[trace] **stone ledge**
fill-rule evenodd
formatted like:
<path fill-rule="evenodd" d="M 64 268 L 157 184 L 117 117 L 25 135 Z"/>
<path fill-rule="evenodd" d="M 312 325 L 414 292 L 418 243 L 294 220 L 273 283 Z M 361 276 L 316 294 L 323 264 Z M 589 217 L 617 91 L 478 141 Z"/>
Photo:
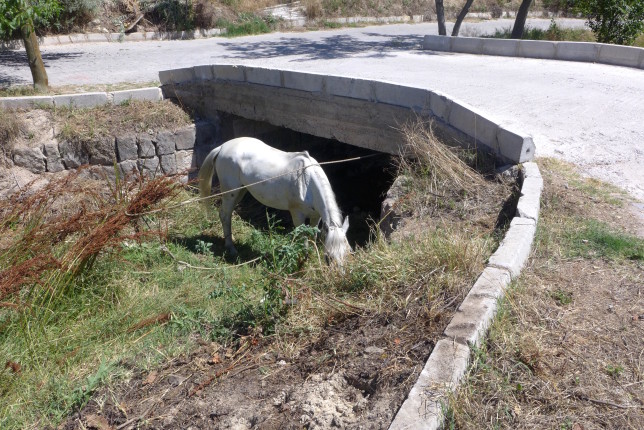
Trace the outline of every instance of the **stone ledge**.
<path fill-rule="evenodd" d="M 447 337 L 437 343 L 416 383 L 396 415 L 389 429 L 393 430 L 440 429 L 445 421 L 443 415 L 449 393 L 454 390 L 469 366 L 470 347 L 480 345 L 495 315 L 498 305 L 512 279 L 518 276 L 529 255 L 536 227 L 536 220 L 517 217 L 512 220 L 511 225 L 498 249 L 490 259 L 489 263 L 460 305 L 444 332 Z M 538 216 L 541 188 L 534 185 L 543 182 L 537 164 L 525 162 L 523 172 L 524 181 L 521 191 L 524 196 L 537 202 L 536 211 Z"/>
<path fill-rule="evenodd" d="M 592 62 L 625 67 L 644 68 L 644 48 L 607 44 L 582 42 L 519 40 L 469 37 L 461 37 L 425 35 L 422 48 L 428 50 L 486 55 L 509 56 L 569 61 Z"/>
<path fill-rule="evenodd" d="M 469 363 L 470 347 L 447 339 L 442 339 L 437 342 L 418 379 L 412 388 L 407 399 L 400 408 L 389 428 L 391 430 L 419 430 L 440 429 L 444 419 L 443 413 L 447 400 L 447 396 L 458 384 L 467 370 Z"/>
<path fill-rule="evenodd" d="M 57 107 L 65 106 L 79 108 L 89 108 L 109 104 L 117 105 L 131 99 L 132 100 L 161 101 L 163 99 L 160 87 L 148 87 L 144 88 L 109 92 L 97 92 L 43 96 L 7 97 L 0 97 L 0 108 L 7 109 L 23 109 L 36 108 L 40 106 Z"/>
<path fill-rule="evenodd" d="M 259 94 L 264 90 L 259 86 L 289 90 L 301 97 L 295 91 L 303 92 L 302 97 L 316 98 L 333 97 L 359 100 L 371 103 L 401 107 L 429 117 L 434 116 L 444 122 L 449 129 L 460 134 L 458 139 L 466 144 L 481 144 L 501 159 L 517 163 L 528 161 L 534 157 L 534 143 L 529 135 L 506 127 L 497 120 L 467 104 L 453 99 L 446 95 L 428 89 L 395 84 L 390 82 L 259 67 L 220 64 L 211 66 L 205 65 L 179 69 L 161 71 L 159 75 L 165 97 L 181 97 L 182 92 L 181 85 L 217 85 L 226 82 L 247 85 Z"/>

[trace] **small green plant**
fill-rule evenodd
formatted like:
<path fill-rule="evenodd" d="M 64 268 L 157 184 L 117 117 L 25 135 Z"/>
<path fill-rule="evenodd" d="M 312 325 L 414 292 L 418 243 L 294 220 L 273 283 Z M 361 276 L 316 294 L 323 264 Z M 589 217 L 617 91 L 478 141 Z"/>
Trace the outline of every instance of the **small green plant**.
<path fill-rule="evenodd" d="M 213 244 L 209 242 L 206 242 L 202 240 L 197 240 L 195 247 L 196 251 L 201 254 L 205 255 L 209 255 L 213 254 L 211 249 Z"/>
<path fill-rule="evenodd" d="M 564 291 L 560 289 L 557 289 L 551 293 L 551 296 L 559 306 L 565 306 L 571 303 L 572 303 L 573 299 L 572 293 Z"/>
<path fill-rule="evenodd" d="M 277 19 L 271 16 L 261 16 L 250 13 L 241 13 L 238 19 L 234 22 L 222 19 L 218 20 L 216 24 L 217 27 L 224 28 L 226 31 L 224 35 L 226 37 L 235 37 L 258 34 L 268 33 L 274 30 L 277 25 Z"/>
<path fill-rule="evenodd" d="M 614 378 L 618 378 L 624 371 L 624 367 L 621 365 L 607 365 L 605 369 L 606 373 L 610 376 Z"/>

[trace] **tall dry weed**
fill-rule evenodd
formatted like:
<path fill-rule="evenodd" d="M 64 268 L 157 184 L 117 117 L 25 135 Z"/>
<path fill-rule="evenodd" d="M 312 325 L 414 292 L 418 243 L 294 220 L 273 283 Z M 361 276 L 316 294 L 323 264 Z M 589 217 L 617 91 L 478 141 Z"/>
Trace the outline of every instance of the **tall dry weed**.
<path fill-rule="evenodd" d="M 138 223 L 145 212 L 176 193 L 178 189 L 173 178 L 163 177 L 147 180 L 140 176 L 118 181 L 109 193 L 97 191 L 106 188 L 104 183 L 89 182 L 81 176 L 81 170 L 51 181 L 41 189 L 34 189 L 33 184 L 0 204 L 0 234 L 4 238 L 0 245 L 0 306 L 8 307 L 19 301 L 22 291 L 31 292 L 36 285 L 51 293 L 59 291 L 63 284 L 91 267 L 100 253 L 114 248 L 127 238 L 138 240 L 145 236 L 162 233 L 139 230 Z"/>

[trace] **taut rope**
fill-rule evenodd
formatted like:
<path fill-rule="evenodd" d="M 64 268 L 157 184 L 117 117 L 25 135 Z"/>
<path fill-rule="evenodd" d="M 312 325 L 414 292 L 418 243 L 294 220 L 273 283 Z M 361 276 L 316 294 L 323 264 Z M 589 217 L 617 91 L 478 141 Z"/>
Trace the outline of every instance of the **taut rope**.
<path fill-rule="evenodd" d="M 173 209 L 189 204 L 219 197 L 227 193 L 231 193 L 239 190 L 270 181 L 274 179 L 300 171 L 304 171 L 306 168 L 325 165 L 336 164 L 364 159 L 387 154 L 381 153 L 339 160 L 329 161 L 312 164 L 307 166 L 289 171 L 275 176 L 229 190 L 211 195 L 206 197 L 195 197 L 173 205 L 148 211 L 131 214 L 127 212 L 125 214 L 130 217 L 154 214 Z"/>

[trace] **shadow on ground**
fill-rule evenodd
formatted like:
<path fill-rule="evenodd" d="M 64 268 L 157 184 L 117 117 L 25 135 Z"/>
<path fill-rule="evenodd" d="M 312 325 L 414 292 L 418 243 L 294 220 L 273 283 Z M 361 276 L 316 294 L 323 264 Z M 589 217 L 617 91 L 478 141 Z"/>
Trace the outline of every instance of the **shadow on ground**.
<path fill-rule="evenodd" d="M 0 50 L 0 64 L 5 67 L 10 68 L 28 68 L 28 62 L 26 52 L 23 50 Z M 43 53 L 42 56 L 43 61 L 46 67 L 55 62 L 60 61 L 72 61 L 85 54 L 81 52 L 75 52 L 73 53 Z M 7 74 L 0 72 L 0 86 L 7 86 L 19 84 L 31 83 L 19 77 L 7 75 Z"/>
<path fill-rule="evenodd" d="M 367 36 L 377 38 L 377 40 L 369 41 L 361 40 L 348 35 L 335 35 L 316 40 L 297 38 L 284 37 L 276 41 L 266 41 L 242 44 L 233 42 L 225 42 L 220 45 L 229 51 L 230 55 L 217 56 L 217 58 L 255 59 L 260 58 L 270 58 L 282 56 L 301 56 L 296 61 L 326 60 L 331 59 L 345 58 L 359 54 L 364 52 L 366 58 L 383 58 L 391 56 L 391 51 L 410 50 L 422 49 L 423 35 L 414 35 L 394 36 L 376 33 L 366 33 Z"/>

